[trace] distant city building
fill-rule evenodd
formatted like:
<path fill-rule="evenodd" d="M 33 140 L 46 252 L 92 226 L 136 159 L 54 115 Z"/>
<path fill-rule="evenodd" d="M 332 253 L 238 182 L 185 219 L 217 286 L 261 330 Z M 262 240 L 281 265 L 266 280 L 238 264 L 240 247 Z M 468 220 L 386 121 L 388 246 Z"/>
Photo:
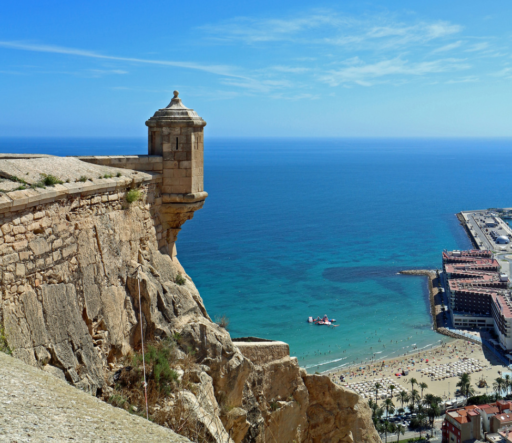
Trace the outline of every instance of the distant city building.
<path fill-rule="evenodd" d="M 492 344 L 504 351 L 512 351 L 512 294 L 508 287 L 510 278 L 504 272 L 499 272 L 500 266 L 498 262 L 492 255 L 491 251 L 443 251 L 443 265 L 446 281 L 446 291 L 453 323 L 456 328 L 469 328 L 494 330 L 499 340 L 491 340 Z M 512 360 L 512 354 L 508 357 Z"/>
<path fill-rule="evenodd" d="M 490 433 L 495 439 L 490 441 L 495 441 L 500 442 L 504 437 L 509 435 L 508 428 L 512 427 L 512 415 L 511 410 L 512 404 L 508 401 L 500 400 L 495 403 L 489 404 L 465 406 L 465 407 L 447 410 L 445 416 L 442 426 L 442 443 L 464 443 L 482 439 L 484 435 L 488 437 Z"/>
<path fill-rule="evenodd" d="M 510 295 L 495 295 L 491 298 L 493 299 L 492 307 L 492 311 L 494 330 L 497 335 L 499 340 L 498 345 L 504 350 L 512 350 L 512 300 Z"/>
<path fill-rule="evenodd" d="M 503 413 L 495 416 L 491 418 L 491 431 L 492 433 L 496 433 L 502 428 L 508 427 L 512 426 L 512 415 L 509 410 L 509 412 L 507 413 Z"/>
<path fill-rule="evenodd" d="M 473 441 L 481 438 L 481 416 L 477 410 L 478 406 L 465 406 L 467 407 L 446 411 L 445 418 L 442 427 L 442 443 L 463 443 L 467 441 Z"/>
<path fill-rule="evenodd" d="M 447 281 L 446 287 L 450 310 L 455 328 L 494 329 L 504 349 L 512 349 L 512 317 L 506 308 L 510 293 L 508 289 L 508 275 L 499 272 L 500 265 L 492 256 L 491 251 L 483 251 L 472 250 L 468 251 L 443 251 L 443 267 Z"/>
<path fill-rule="evenodd" d="M 446 287 L 450 310 L 455 328 L 462 328 L 492 329 L 494 325 L 492 314 L 492 296 L 507 293 L 508 279 L 503 279 L 499 272 L 500 265 L 492 256 L 492 251 L 469 250 L 471 251 L 443 251 L 443 267 L 447 282 Z"/>
<path fill-rule="evenodd" d="M 494 227 L 498 226 L 498 223 L 495 218 L 489 218 L 485 220 L 485 226 L 488 227 Z"/>

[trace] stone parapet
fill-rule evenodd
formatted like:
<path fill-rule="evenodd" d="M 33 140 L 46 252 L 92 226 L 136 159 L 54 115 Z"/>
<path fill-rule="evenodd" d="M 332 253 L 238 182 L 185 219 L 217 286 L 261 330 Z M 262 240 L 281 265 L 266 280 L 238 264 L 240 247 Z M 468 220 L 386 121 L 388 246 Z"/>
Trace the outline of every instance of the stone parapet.
<path fill-rule="evenodd" d="M 77 156 L 76 158 L 85 162 L 100 165 L 133 170 L 140 171 L 146 171 L 162 173 L 163 167 L 163 157 L 156 155 L 128 155 L 124 156 Z"/>
<path fill-rule="evenodd" d="M 118 169 L 102 167 L 89 166 L 84 169 L 80 167 L 85 164 L 75 159 L 70 159 L 59 157 L 36 157 L 26 156 L 22 158 L 5 157 L 0 160 L 0 177 L 5 177 L 6 180 L 0 183 L 0 214 L 25 210 L 36 206 L 74 197 L 84 197 L 112 193 L 123 194 L 130 188 L 152 183 L 158 183 L 158 178 L 151 174 L 142 172 L 124 171 L 122 175 Z M 39 182 L 40 178 L 53 173 L 60 182 L 52 185 L 45 186 Z M 16 184 L 17 188 L 9 192 L 2 192 L 1 188 L 7 184 Z"/>
<path fill-rule="evenodd" d="M 257 365 L 263 365 L 289 356 L 289 346 L 286 342 L 268 340 L 252 337 L 248 337 L 244 338 L 236 338 L 232 339 L 234 344 L 237 346 L 241 353 L 253 363 Z"/>

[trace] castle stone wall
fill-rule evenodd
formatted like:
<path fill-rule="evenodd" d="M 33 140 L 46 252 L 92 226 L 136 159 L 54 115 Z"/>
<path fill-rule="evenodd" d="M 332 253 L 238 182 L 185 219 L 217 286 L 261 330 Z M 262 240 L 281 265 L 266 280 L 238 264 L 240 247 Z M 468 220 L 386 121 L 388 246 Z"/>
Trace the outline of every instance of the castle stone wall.
<path fill-rule="evenodd" d="M 239 341 L 235 338 L 232 342 L 237 346 L 241 353 L 253 363 L 257 365 L 261 365 L 287 357 L 289 357 L 289 346 L 287 343 L 278 341 L 259 341 L 257 342 Z"/>
<path fill-rule="evenodd" d="M 162 173 L 163 165 L 163 157 L 156 155 L 128 155 L 124 156 L 77 156 L 76 158 L 85 162 L 100 165 L 148 172 Z"/>
<path fill-rule="evenodd" d="M 151 182 L 139 186 L 140 200 L 130 204 L 124 199 L 128 188 L 85 195 L 74 195 L 21 210 L 2 213 L 0 219 L 0 321 L 4 326 L 15 355 L 28 363 L 41 366 L 48 365 L 60 369 L 70 382 L 92 392 L 103 386 L 103 367 L 129 352 L 136 343 L 137 321 L 132 299 L 126 289 L 130 269 L 135 270 L 133 264 L 143 259 L 146 250 L 157 251 L 166 247 L 166 234 L 157 212 L 161 202 L 159 187 Z"/>

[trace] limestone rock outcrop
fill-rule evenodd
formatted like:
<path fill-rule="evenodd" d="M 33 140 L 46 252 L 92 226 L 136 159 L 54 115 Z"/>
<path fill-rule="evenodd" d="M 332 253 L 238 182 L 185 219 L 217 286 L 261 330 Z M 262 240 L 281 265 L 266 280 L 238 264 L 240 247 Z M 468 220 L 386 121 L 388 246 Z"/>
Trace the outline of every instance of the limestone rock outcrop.
<path fill-rule="evenodd" d="M 309 426 L 309 435 L 311 443 L 329 443 L 333 442 L 346 443 L 369 442 L 376 443 L 381 441 L 373 426 L 370 409 L 367 402 L 355 393 L 335 385 L 327 376 L 317 375 L 304 375 L 304 381 L 309 394 L 309 406 L 307 411 Z"/>

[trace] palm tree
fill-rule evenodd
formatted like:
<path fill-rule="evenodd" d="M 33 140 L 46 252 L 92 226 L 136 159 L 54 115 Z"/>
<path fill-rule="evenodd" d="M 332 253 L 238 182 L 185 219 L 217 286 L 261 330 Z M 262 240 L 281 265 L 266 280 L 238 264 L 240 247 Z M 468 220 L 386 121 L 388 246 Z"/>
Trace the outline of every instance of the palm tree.
<path fill-rule="evenodd" d="M 383 386 L 381 384 L 377 382 L 374 387 L 375 387 L 376 400 L 376 404 L 378 400 L 378 393 L 379 389 Z"/>
<path fill-rule="evenodd" d="M 418 384 L 418 382 L 415 378 L 411 378 L 410 380 L 411 386 L 411 390 L 415 389 L 414 388 L 414 385 L 417 384 Z"/>
<path fill-rule="evenodd" d="M 376 403 L 373 403 L 372 408 L 372 420 L 376 429 L 380 432 L 381 432 L 381 426 L 380 421 L 384 412 L 383 408 L 378 407 Z"/>
<path fill-rule="evenodd" d="M 389 412 L 394 413 L 395 408 L 391 398 L 386 398 L 384 402 L 384 409 L 386 412 L 385 432 L 385 439 L 386 443 L 387 443 L 387 436 L 388 426 Z"/>
<path fill-rule="evenodd" d="M 395 388 L 395 386 L 394 385 L 390 385 L 388 388 L 391 392 L 391 398 L 393 398 L 393 391 Z"/>
<path fill-rule="evenodd" d="M 388 422 L 386 422 L 385 425 L 384 430 L 385 428 L 386 441 L 387 443 L 387 433 L 393 433 L 396 431 L 396 427 L 394 423 Z"/>
<path fill-rule="evenodd" d="M 498 377 L 493 384 L 493 389 L 495 390 L 496 394 L 496 399 L 498 399 L 498 396 L 501 395 L 505 381 L 503 378 L 499 377 Z"/>
<path fill-rule="evenodd" d="M 411 402 L 413 407 L 418 401 L 419 403 L 420 398 L 419 394 L 417 390 L 413 389 L 409 397 L 410 402 Z"/>
<path fill-rule="evenodd" d="M 456 385 L 460 390 L 462 394 L 463 395 L 467 398 L 469 398 L 471 391 L 475 390 L 471 388 L 470 381 L 470 377 L 468 373 L 464 373 L 460 375 L 459 381 Z"/>
<path fill-rule="evenodd" d="M 426 424 L 426 415 L 422 412 L 418 412 L 418 414 L 417 418 L 420 429 L 419 434 L 420 432 L 420 438 L 421 440 L 422 432 L 422 431 Z"/>
<path fill-rule="evenodd" d="M 384 402 L 384 409 L 386 412 L 386 419 L 390 418 L 389 417 L 389 413 L 394 413 L 395 408 L 391 398 L 386 398 Z"/>
<path fill-rule="evenodd" d="M 512 382 L 512 380 L 509 374 L 506 374 L 505 377 L 505 388 L 507 395 L 508 396 Z"/>
<path fill-rule="evenodd" d="M 424 389 L 427 389 L 428 387 L 428 386 L 425 382 L 421 382 L 420 384 L 419 382 L 419 386 L 421 389 L 421 396 L 423 399 L 423 393 Z"/>
<path fill-rule="evenodd" d="M 406 403 L 409 401 L 409 397 L 406 391 L 400 391 L 398 395 L 401 402 L 401 405 L 403 409 L 404 403 Z"/>
<path fill-rule="evenodd" d="M 441 409 L 440 405 L 442 402 L 442 398 L 435 396 L 431 394 L 426 394 L 424 401 L 426 408 L 426 414 L 428 418 L 430 424 L 431 430 L 431 434 L 433 434 L 433 429 L 435 418 L 441 415 Z"/>
<path fill-rule="evenodd" d="M 405 431 L 405 427 L 401 424 L 397 424 L 399 425 L 396 425 L 397 439 L 397 443 L 399 443 L 400 438 L 400 434 L 404 435 Z"/>

